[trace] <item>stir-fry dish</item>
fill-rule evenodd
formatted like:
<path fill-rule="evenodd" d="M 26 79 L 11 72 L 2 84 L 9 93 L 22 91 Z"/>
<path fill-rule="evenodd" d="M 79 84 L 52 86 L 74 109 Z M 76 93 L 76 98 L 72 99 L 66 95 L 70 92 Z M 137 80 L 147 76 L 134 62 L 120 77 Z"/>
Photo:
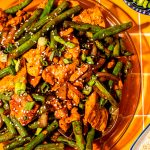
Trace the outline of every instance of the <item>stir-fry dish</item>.
<path fill-rule="evenodd" d="M 125 47 L 125 40 L 117 34 L 128 29 L 132 26 L 132 22 L 112 26 L 108 26 L 98 5 L 84 10 L 78 1 L 72 0 L 67 1 L 63 0 L 60 1 L 50 0 L 44 2 L 31 11 L 24 11 L 23 8 L 30 4 L 31 0 L 26 0 L 6 10 L 0 10 L 0 140 L 5 150 L 63 150 L 67 146 L 80 150 L 93 150 L 92 142 L 96 139 L 102 137 L 113 121 L 117 118 L 119 105 L 122 95 L 123 86 L 126 78 L 132 67 L 131 56 L 133 53 Z"/>

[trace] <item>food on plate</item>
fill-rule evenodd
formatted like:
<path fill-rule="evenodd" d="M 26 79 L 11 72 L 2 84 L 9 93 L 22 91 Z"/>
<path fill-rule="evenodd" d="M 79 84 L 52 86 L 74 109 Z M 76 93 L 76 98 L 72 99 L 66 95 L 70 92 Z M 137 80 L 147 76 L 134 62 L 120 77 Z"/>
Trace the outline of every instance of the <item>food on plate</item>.
<path fill-rule="evenodd" d="M 134 2 L 139 6 L 141 6 L 145 8 L 150 8 L 150 2 L 147 0 L 133 0 L 133 2 Z"/>
<path fill-rule="evenodd" d="M 134 54 L 126 48 L 124 39 L 118 34 L 132 27 L 132 23 L 130 22 L 112 26 L 108 26 L 99 6 L 83 9 L 79 2 L 75 0 L 68 1 L 62 0 L 59 1 L 49 0 L 36 8 L 32 11 L 24 11 L 24 8 L 33 0 L 24 0 L 23 2 L 6 10 L 0 10 L 0 102 L 0 142 L 3 142 L 4 150 L 22 149 L 27 150 L 52 149 L 63 150 L 66 145 L 81 150 L 91 150 L 94 139 L 103 135 L 111 123 L 117 118 L 118 114 L 119 104 L 121 100 L 123 87 L 125 81 L 128 74 L 132 68 L 132 63 L 130 57 Z"/>

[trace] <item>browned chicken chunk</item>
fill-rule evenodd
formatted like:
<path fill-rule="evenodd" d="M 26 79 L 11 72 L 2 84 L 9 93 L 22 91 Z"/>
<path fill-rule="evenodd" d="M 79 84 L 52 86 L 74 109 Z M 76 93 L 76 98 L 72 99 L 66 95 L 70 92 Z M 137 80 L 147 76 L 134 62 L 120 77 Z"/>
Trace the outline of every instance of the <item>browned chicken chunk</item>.
<path fill-rule="evenodd" d="M 95 25 L 98 25 L 102 27 L 105 27 L 105 23 L 103 15 L 99 7 L 97 6 L 94 7 L 86 9 L 79 15 L 74 17 L 73 20 L 73 21 L 87 23 Z"/>

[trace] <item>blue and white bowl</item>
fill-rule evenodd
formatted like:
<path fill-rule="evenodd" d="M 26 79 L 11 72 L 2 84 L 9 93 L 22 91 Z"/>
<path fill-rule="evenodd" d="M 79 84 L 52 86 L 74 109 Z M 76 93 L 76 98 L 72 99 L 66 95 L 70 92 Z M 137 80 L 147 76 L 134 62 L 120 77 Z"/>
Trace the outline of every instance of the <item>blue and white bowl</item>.
<path fill-rule="evenodd" d="M 136 6 L 138 5 L 134 2 L 130 0 L 124 0 L 124 1 L 128 6 L 136 11 L 145 15 L 150 15 L 150 9 L 148 8 L 144 8 L 140 6 Z"/>

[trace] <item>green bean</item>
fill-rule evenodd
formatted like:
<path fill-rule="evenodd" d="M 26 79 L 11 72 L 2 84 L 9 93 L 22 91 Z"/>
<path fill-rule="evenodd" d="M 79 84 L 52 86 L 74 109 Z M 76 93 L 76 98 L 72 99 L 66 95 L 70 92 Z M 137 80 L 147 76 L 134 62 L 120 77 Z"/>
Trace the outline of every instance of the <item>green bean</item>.
<path fill-rule="evenodd" d="M 58 49 L 57 48 L 57 41 L 55 41 L 54 36 L 55 36 L 59 35 L 57 34 L 57 30 L 55 29 L 51 31 L 50 34 L 50 47 L 52 50 L 52 52 L 49 59 L 51 60 L 49 61 L 52 61 L 54 57 L 55 56 Z"/>
<path fill-rule="evenodd" d="M 103 107 L 104 107 L 104 106 L 107 102 L 107 100 L 103 98 L 100 98 L 100 106 Z"/>
<path fill-rule="evenodd" d="M 104 51 L 104 46 L 102 42 L 97 40 L 96 39 L 95 43 L 98 49 L 102 51 L 103 53 Z"/>
<path fill-rule="evenodd" d="M 26 21 L 25 22 L 17 31 L 15 34 L 14 38 L 17 39 L 23 34 L 26 30 L 38 17 L 42 12 L 43 10 L 40 8 L 39 8 L 34 11 L 32 16 Z"/>
<path fill-rule="evenodd" d="M 81 56 L 81 60 L 84 61 L 86 61 L 87 58 L 86 54 L 83 53 Z"/>
<path fill-rule="evenodd" d="M 16 71 L 15 73 L 15 67 L 12 65 L 9 66 L 5 68 L 0 70 L 0 78 L 4 78 L 3 77 L 10 74 L 15 75 Z"/>
<path fill-rule="evenodd" d="M 92 129 L 88 132 L 86 140 L 86 150 L 92 150 L 93 148 L 93 144 L 92 146 L 95 134 L 95 129 L 94 128 L 90 128 Z"/>
<path fill-rule="evenodd" d="M 69 140 L 66 138 L 62 136 L 59 136 L 57 139 L 58 142 L 61 142 L 67 145 L 76 149 L 77 147 L 76 143 L 73 141 Z"/>
<path fill-rule="evenodd" d="M 63 12 L 69 5 L 69 3 L 65 1 L 63 2 L 55 9 L 53 9 L 55 10 L 51 12 L 50 15 L 47 15 L 41 19 L 36 23 L 35 24 L 33 27 L 31 27 L 29 31 L 34 33 L 35 32 L 39 30 L 42 26 L 49 22 Z"/>
<path fill-rule="evenodd" d="M 8 132 L 7 128 L 5 127 L 0 130 L 0 134 L 2 134 Z M 1 126 L 2 128 L 3 122 L 1 116 L 0 115 Z"/>
<path fill-rule="evenodd" d="M 71 21 L 64 21 L 63 26 L 65 28 L 69 28 L 70 27 L 80 31 L 90 31 L 94 33 L 100 31 L 101 29 L 101 27 L 97 25 L 93 25 L 86 23 L 78 23 Z"/>
<path fill-rule="evenodd" d="M 95 80 L 98 78 L 95 76 L 93 74 L 89 82 L 88 81 L 88 85 L 92 87 L 95 83 Z"/>
<path fill-rule="evenodd" d="M 82 131 L 82 125 L 80 121 L 73 121 L 72 123 L 74 135 L 75 135 L 76 143 L 77 146 L 79 150 L 84 150 L 85 148 L 85 142 Z"/>
<path fill-rule="evenodd" d="M 6 53 L 6 54 L 11 52 L 15 47 L 14 45 L 9 43 L 5 49 L 4 48 L 4 53 Z"/>
<path fill-rule="evenodd" d="M 34 149 L 37 150 L 64 150 L 64 144 L 60 143 L 52 143 L 48 144 L 39 145 Z"/>
<path fill-rule="evenodd" d="M 119 38 L 120 48 L 121 53 L 124 54 L 126 50 L 126 47 L 124 42 L 122 38 Z"/>
<path fill-rule="evenodd" d="M 53 6 L 54 0 L 48 0 L 48 1 L 40 17 L 40 19 L 41 19 L 50 13 L 51 10 Z"/>
<path fill-rule="evenodd" d="M 2 114 L 1 115 L 1 116 L 7 127 L 9 132 L 13 134 L 14 135 L 16 135 L 17 134 L 16 129 L 15 129 L 13 124 L 10 119 L 6 116 Z"/>
<path fill-rule="evenodd" d="M 0 142 L 3 142 L 13 139 L 15 135 L 10 132 L 7 132 L 1 135 L 0 136 Z"/>
<path fill-rule="evenodd" d="M 102 29 L 98 32 L 93 35 L 93 39 L 95 40 L 100 39 L 98 40 L 103 39 L 109 36 L 117 34 L 126 30 L 132 27 L 132 22 L 127 22 L 129 23 L 125 23 L 118 25 L 113 26 L 108 28 Z"/>
<path fill-rule="evenodd" d="M 53 131 L 57 128 L 58 128 L 58 123 L 55 119 L 46 129 L 46 130 L 43 131 L 32 140 L 25 146 L 24 150 L 30 150 L 34 149 L 37 145 L 44 141 L 45 138 Z"/>
<path fill-rule="evenodd" d="M 45 102 L 45 97 L 41 95 L 37 94 L 32 94 L 32 98 L 33 97 L 35 101 L 39 101 L 43 103 Z"/>
<path fill-rule="evenodd" d="M 89 64 L 92 64 L 93 66 L 94 62 L 91 56 L 87 56 L 86 58 L 86 62 Z"/>
<path fill-rule="evenodd" d="M 33 106 L 34 108 L 35 102 L 33 101 L 30 102 L 28 101 L 25 106 L 24 109 L 25 110 L 30 111 L 28 110 L 32 110 Z"/>
<path fill-rule="evenodd" d="M 125 65 L 124 70 L 125 75 L 127 75 L 129 71 L 132 67 L 132 65 L 131 61 L 127 61 Z"/>
<path fill-rule="evenodd" d="M 113 55 L 114 57 L 118 57 L 120 54 L 120 44 L 118 40 L 116 40 L 116 43 L 113 49 Z"/>
<path fill-rule="evenodd" d="M 9 110 L 10 108 L 9 104 L 8 103 L 8 102 L 3 100 L 3 104 L 4 102 L 3 107 L 5 110 Z"/>
<path fill-rule="evenodd" d="M 11 116 L 11 121 L 12 121 L 14 125 L 21 137 L 26 137 L 28 134 L 25 128 L 25 126 L 24 128 L 21 124 L 15 117 Z"/>
<path fill-rule="evenodd" d="M 20 46 L 21 45 L 31 38 L 31 35 L 34 33 L 29 33 L 31 32 L 27 33 L 21 38 L 17 41 L 15 43 L 16 46 Z M 13 48 L 13 50 L 14 50 L 14 49 Z M 10 50 L 10 52 L 11 52 L 11 51 Z"/>
<path fill-rule="evenodd" d="M 36 129 L 35 135 L 39 135 L 43 129 L 44 128 L 37 128 L 37 131 Z"/>
<path fill-rule="evenodd" d="M 33 122 L 33 123 L 28 125 L 29 128 L 32 129 L 37 129 L 39 125 L 38 126 L 38 121 L 37 121 Z"/>
<path fill-rule="evenodd" d="M 57 48 L 57 43 L 54 38 L 54 36 L 55 36 L 59 35 L 57 33 L 57 29 L 55 29 L 51 31 L 50 34 L 50 47 L 53 51 L 54 50 Z"/>
<path fill-rule="evenodd" d="M 116 94 L 119 99 L 120 100 L 121 100 L 122 94 L 122 90 L 120 89 L 115 90 L 116 92 Z"/>
<path fill-rule="evenodd" d="M 56 16 L 53 20 L 49 22 L 45 25 L 43 26 L 42 31 L 44 33 L 54 28 L 54 26 L 58 24 L 59 23 L 60 23 L 72 15 L 77 13 L 80 12 L 81 8 L 81 6 L 79 5 L 77 6 L 76 6 L 66 11 L 58 16 Z"/>
<path fill-rule="evenodd" d="M 7 9 L 8 10 L 5 10 L 6 13 L 13 14 L 17 12 L 17 11 L 22 9 L 28 5 L 33 1 L 31 0 L 24 0 L 23 2 L 19 3 L 19 4 Z"/>
<path fill-rule="evenodd" d="M 116 101 L 112 96 L 102 84 L 97 80 L 95 82 L 95 86 L 98 88 L 99 92 L 97 91 L 99 95 L 100 93 L 100 97 L 101 95 L 102 97 L 107 99 L 113 106 L 118 107 L 118 105 Z"/>
<path fill-rule="evenodd" d="M 55 42 L 56 40 L 59 44 L 60 43 L 69 48 L 74 48 L 75 46 L 75 44 L 68 41 L 66 41 L 62 38 L 59 36 L 54 36 Z"/>
<path fill-rule="evenodd" d="M 0 115 L 4 113 L 4 108 L 1 108 L 0 106 Z"/>
<path fill-rule="evenodd" d="M 118 61 L 113 70 L 112 74 L 116 76 L 118 76 L 118 75 L 120 72 L 123 66 L 123 63 Z M 108 83 L 110 88 L 111 90 L 113 86 L 113 84 L 114 82 L 111 80 L 110 79 Z"/>
<path fill-rule="evenodd" d="M 45 104 L 43 105 L 42 105 L 38 111 L 38 115 L 40 115 L 46 112 L 47 112 L 47 108 Z"/>
<path fill-rule="evenodd" d="M 41 90 L 40 88 L 41 92 L 41 93 L 45 93 L 49 91 L 50 89 L 50 85 L 48 83 L 44 82 L 41 86 Z"/>
<path fill-rule="evenodd" d="M 73 62 L 71 61 L 73 60 L 64 58 L 63 61 L 65 64 L 71 64 Z"/>
<path fill-rule="evenodd" d="M 74 7 L 66 11 L 60 15 L 55 18 L 51 21 L 44 25 L 41 30 L 40 30 L 35 34 L 27 41 L 23 44 L 11 52 L 11 56 L 15 58 L 20 56 L 27 51 L 33 46 L 36 44 L 41 35 L 45 33 L 54 28 L 54 26 L 63 21 L 67 18 L 74 14 L 79 12 L 81 9 L 81 7 L 79 6 L 75 6 L 77 7 Z"/>
<path fill-rule="evenodd" d="M 14 141 L 4 146 L 4 150 L 11 150 L 17 147 L 21 146 L 26 143 L 30 141 L 31 139 L 32 138 L 28 137 L 23 138 L 19 136 L 20 137 L 15 138 Z"/>
<path fill-rule="evenodd" d="M 11 98 L 12 97 L 3 93 L 0 93 L 0 99 L 5 101 L 9 101 Z"/>
<path fill-rule="evenodd" d="M 24 147 L 17 147 L 19 148 L 15 148 L 14 150 L 24 150 Z"/>
<path fill-rule="evenodd" d="M 48 62 L 41 57 L 40 61 L 43 67 L 44 65 L 44 67 L 48 66 Z"/>
<path fill-rule="evenodd" d="M 132 56 L 133 54 L 134 53 L 128 51 L 124 53 L 124 56 Z"/>
<path fill-rule="evenodd" d="M 79 103 L 78 107 L 82 110 L 84 110 L 85 106 L 83 103 Z"/>
<path fill-rule="evenodd" d="M 15 85 L 15 94 L 21 95 L 21 94 L 25 93 L 26 89 L 26 84 L 22 82 L 16 82 Z"/>
<path fill-rule="evenodd" d="M 114 50 L 114 46 L 115 45 L 111 44 L 108 46 L 108 50 L 113 51 Z"/>
<path fill-rule="evenodd" d="M 87 85 L 83 88 L 82 93 L 88 96 L 91 92 L 92 91 L 92 87 Z"/>

